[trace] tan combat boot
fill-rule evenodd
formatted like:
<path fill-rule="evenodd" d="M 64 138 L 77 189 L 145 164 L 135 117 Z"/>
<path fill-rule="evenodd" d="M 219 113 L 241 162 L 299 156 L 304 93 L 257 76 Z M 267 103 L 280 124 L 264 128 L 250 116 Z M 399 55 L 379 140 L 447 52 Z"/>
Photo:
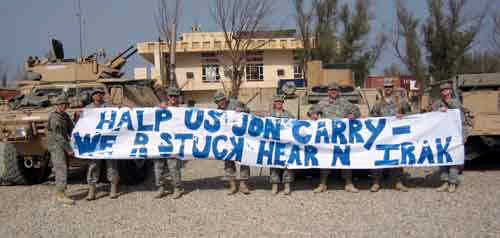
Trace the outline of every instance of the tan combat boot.
<path fill-rule="evenodd" d="M 449 184 L 448 188 L 448 192 L 451 193 L 457 192 L 456 191 L 456 184 Z"/>
<path fill-rule="evenodd" d="M 284 183 L 284 195 L 290 195 L 291 193 L 291 184 L 289 183 Z"/>
<path fill-rule="evenodd" d="M 249 189 L 246 181 L 240 181 L 240 186 L 239 188 L 240 192 L 246 195 L 250 194 L 250 190 Z"/>
<path fill-rule="evenodd" d="M 328 177 L 322 174 L 320 176 L 320 184 L 312 191 L 315 193 L 319 193 L 326 192 L 327 190 L 327 179 Z"/>
<path fill-rule="evenodd" d="M 396 190 L 404 192 L 408 192 L 408 188 L 403 184 L 401 179 L 399 177 L 396 181 L 395 188 Z"/>
<path fill-rule="evenodd" d="M 116 177 L 112 179 L 111 183 L 111 187 L 110 198 L 113 199 L 114 199 L 118 198 L 119 194 L 119 178 L 117 175 Z"/>
<path fill-rule="evenodd" d="M 87 201 L 91 201 L 96 199 L 96 185 L 94 184 L 89 184 L 88 187 L 89 189 L 88 194 L 86 198 Z"/>
<path fill-rule="evenodd" d="M 232 195 L 236 193 L 237 193 L 237 188 L 236 183 L 234 179 L 230 180 L 229 181 L 229 190 L 227 194 L 228 195 Z"/>
<path fill-rule="evenodd" d="M 184 190 L 182 187 L 176 187 L 175 189 L 174 187 L 174 192 L 172 196 L 172 199 L 177 199 L 181 198 L 182 194 L 183 196 Z"/>
<path fill-rule="evenodd" d="M 352 181 L 352 179 L 346 179 L 345 186 L 345 191 L 353 193 L 358 193 L 359 191 L 354 185 Z"/>
<path fill-rule="evenodd" d="M 272 191 L 271 191 L 273 195 L 274 195 L 278 194 L 279 190 L 278 188 L 278 184 L 272 184 Z"/>
<path fill-rule="evenodd" d="M 378 192 L 380 189 L 380 178 L 374 178 L 373 184 L 372 185 L 370 189 L 371 192 Z"/>
<path fill-rule="evenodd" d="M 165 187 L 162 185 L 160 186 L 159 186 L 157 191 L 153 198 L 158 199 L 159 199 L 165 196 L 166 195 L 165 191 Z"/>
<path fill-rule="evenodd" d="M 445 182 L 438 188 L 437 189 L 438 192 L 443 192 L 448 191 L 449 185 L 448 187 L 448 182 Z"/>
<path fill-rule="evenodd" d="M 74 205 L 75 203 L 76 202 L 72 199 L 66 196 L 64 192 L 61 192 L 59 191 L 55 193 L 55 199 L 59 202 L 63 204 L 70 205 Z"/>

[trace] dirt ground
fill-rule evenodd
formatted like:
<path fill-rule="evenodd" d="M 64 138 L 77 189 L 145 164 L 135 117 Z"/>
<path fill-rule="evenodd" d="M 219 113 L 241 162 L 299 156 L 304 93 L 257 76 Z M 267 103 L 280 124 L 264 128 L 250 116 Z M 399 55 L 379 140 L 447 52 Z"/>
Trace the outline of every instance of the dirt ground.
<path fill-rule="evenodd" d="M 312 190 L 318 181 L 318 177 L 298 176 L 291 196 L 280 195 L 272 196 L 267 181 L 267 170 L 252 169 L 252 195 L 237 194 L 227 197 L 222 179 L 223 165 L 220 161 L 190 161 L 183 170 L 183 177 L 186 193 L 181 199 L 174 200 L 169 196 L 159 200 L 152 199 L 154 188 L 151 178 L 143 184 L 135 186 L 122 186 L 121 195 L 116 201 L 107 198 L 108 184 L 99 185 L 99 200 L 89 202 L 84 199 L 87 192 L 82 171 L 72 171 L 68 194 L 78 201 L 75 206 L 66 206 L 56 203 L 52 198 L 53 182 L 31 186 L 14 186 L 0 187 L 0 237 L 500 237 L 500 163 L 483 162 L 470 164 L 460 177 L 461 183 L 456 194 L 435 192 L 438 181 L 434 168 L 407 169 L 406 183 L 411 189 L 406 193 L 391 190 L 389 181 L 385 180 L 383 188 L 378 194 L 369 192 L 370 178 L 365 174 L 356 172 L 355 183 L 361 190 L 358 194 L 343 192 L 343 180 L 334 175 L 330 177 L 328 193 L 313 194 Z"/>

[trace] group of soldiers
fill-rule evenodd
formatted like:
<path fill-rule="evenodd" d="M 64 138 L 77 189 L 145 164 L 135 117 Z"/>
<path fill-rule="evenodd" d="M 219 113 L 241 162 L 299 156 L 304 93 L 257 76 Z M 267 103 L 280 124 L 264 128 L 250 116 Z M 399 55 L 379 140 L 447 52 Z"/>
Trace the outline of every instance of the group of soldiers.
<path fill-rule="evenodd" d="M 48 125 L 49 136 L 48 145 L 54 167 L 56 180 L 56 199 L 65 204 L 74 204 L 74 200 L 65 195 L 67 179 L 67 166 L 68 156 L 74 155 L 69 143 L 74 124 L 65 111 L 70 103 L 64 98 L 60 98 L 55 103 L 55 111 L 50 115 Z M 328 85 L 328 98 L 312 106 L 307 114 L 310 120 L 326 119 L 359 118 L 361 114 L 359 108 L 344 98 L 340 97 L 340 89 L 338 84 L 334 82 Z M 166 195 L 167 175 L 169 175 L 173 191 L 172 199 L 181 198 L 184 192 L 181 179 L 181 169 L 182 161 L 172 157 L 154 160 L 154 173 L 157 190 L 153 198 L 159 199 Z M 399 119 L 411 112 L 411 107 L 407 99 L 396 93 L 392 81 L 385 81 L 381 99 L 374 105 L 370 113 L 371 117 L 379 117 L 394 116 Z M 117 160 L 91 160 L 87 176 L 89 191 L 86 199 L 90 201 L 96 199 L 96 184 L 100 176 L 101 167 L 105 164 L 107 173 L 107 177 L 111 184 L 110 198 L 114 199 L 119 196 L 118 187 L 120 178 L 117 168 Z M 248 179 L 250 175 L 250 168 L 245 165 L 240 165 L 239 176 L 237 176 L 236 161 L 224 161 L 225 178 L 228 184 L 228 196 L 240 192 L 245 195 L 250 194 Z M 286 196 L 291 194 L 294 177 L 294 170 L 283 168 L 271 168 L 269 180 L 272 186 L 271 194 L 278 194 L 280 189 L 278 185 L 283 184 L 283 192 Z M 445 112 L 449 109 L 461 109 L 460 102 L 452 97 L 452 87 L 450 83 L 445 83 L 440 86 L 440 99 L 433 103 L 431 107 L 432 110 Z M 444 166 L 440 168 L 442 185 L 436 191 L 456 192 L 459 166 Z M 231 99 L 222 91 L 217 91 L 214 96 L 214 100 L 219 110 L 231 110 L 239 112 L 249 112 L 245 105 L 237 100 Z M 284 109 L 284 96 L 277 95 L 272 98 L 272 109 L 267 116 L 279 118 L 294 118 L 294 115 Z M 161 96 L 161 102 L 158 106 L 162 108 L 179 107 L 180 90 L 176 88 L 168 88 L 165 95 Z M 396 190 L 405 192 L 409 191 L 402 181 L 403 167 L 387 169 Z M 112 106 L 104 101 L 105 93 L 101 90 L 94 90 L 91 95 L 93 102 L 85 108 L 108 107 Z M 352 171 L 348 169 L 342 169 L 341 174 L 345 182 L 345 191 L 355 193 L 359 192 L 352 180 Z M 327 182 L 330 169 L 320 169 L 320 183 L 312 192 L 321 193 L 327 191 Z M 380 182 L 384 168 L 371 171 L 373 180 L 370 191 L 375 192 L 379 191 L 381 187 Z M 239 186 L 237 186 L 237 178 L 239 178 Z"/>

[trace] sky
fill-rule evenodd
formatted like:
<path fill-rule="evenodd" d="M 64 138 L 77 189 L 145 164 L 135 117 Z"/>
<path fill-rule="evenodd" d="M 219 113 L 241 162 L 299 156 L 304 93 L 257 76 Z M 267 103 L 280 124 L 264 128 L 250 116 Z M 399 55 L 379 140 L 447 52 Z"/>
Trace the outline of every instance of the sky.
<path fill-rule="evenodd" d="M 43 56 L 50 50 L 49 39 L 54 37 L 63 42 L 65 51 L 65 58 L 79 57 L 79 28 L 77 14 L 77 0 L 3 0 L 0 4 L 0 28 L 2 32 L 0 48 L 0 60 L 8 64 L 10 78 L 18 70 L 28 56 Z M 157 11 L 157 0 L 81 0 L 82 15 L 84 19 L 84 49 L 87 54 L 93 53 L 96 49 L 103 48 L 109 56 L 115 54 L 121 50 L 139 42 L 157 40 L 159 35 L 155 21 L 155 15 Z M 200 24 L 202 31 L 220 31 L 215 24 L 209 11 L 212 0 L 182 0 L 183 10 L 179 32 L 190 32 L 190 26 L 195 23 Z M 376 0 L 373 9 L 376 18 L 373 23 L 374 33 L 382 31 L 390 33 L 395 19 L 394 0 Z M 295 28 L 293 8 L 290 0 L 273 0 L 275 3 L 271 22 L 280 27 Z M 394 50 L 388 45 L 371 74 L 381 74 L 384 68 L 398 61 L 394 54 Z M 426 0 L 403 0 L 418 17 L 426 17 Z M 128 76 L 132 77 L 133 67 L 145 67 L 147 62 L 137 55 L 130 59 L 126 69 Z M 476 47 L 485 46 L 488 30 L 482 32 L 481 40 L 476 43 Z M 472 7 L 484 6 L 487 0 L 472 0 Z M 493 0 L 496 10 L 500 5 L 498 0 Z M 355 1 L 344 1 L 351 4 Z"/>

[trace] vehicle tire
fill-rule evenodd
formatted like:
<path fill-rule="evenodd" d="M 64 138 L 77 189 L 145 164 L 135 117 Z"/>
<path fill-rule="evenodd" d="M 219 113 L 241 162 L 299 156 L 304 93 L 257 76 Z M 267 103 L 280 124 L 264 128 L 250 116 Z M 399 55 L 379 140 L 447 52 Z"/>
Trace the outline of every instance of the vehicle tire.
<path fill-rule="evenodd" d="M 120 183 L 127 185 L 135 185 L 144 182 L 150 173 L 151 169 L 151 161 L 147 160 L 119 160 L 118 163 L 118 169 L 120 177 Z"/>
<path fill-rule="evenodd" d="M 28 183 L 25 177 L 22 172 L 22 165 L 17 157 L 18 157 L 17 151 L 14 145 L 5 143 L 0 143 L 0 185 L 20 185 Z"/>

